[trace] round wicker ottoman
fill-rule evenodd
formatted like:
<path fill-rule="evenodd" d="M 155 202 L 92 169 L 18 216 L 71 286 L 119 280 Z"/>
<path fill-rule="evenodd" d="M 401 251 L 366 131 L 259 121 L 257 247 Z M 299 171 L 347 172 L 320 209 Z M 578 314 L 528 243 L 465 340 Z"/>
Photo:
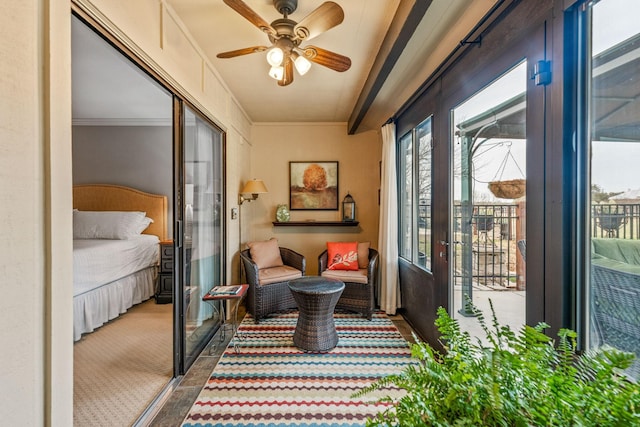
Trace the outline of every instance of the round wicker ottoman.
<path fill-rule="evenodd" d="M 294 345 L 307 352 L 328 352 L 338 344 L 338 337 L 335 327 L 333 315 L 335 307 L 345 287 L 344 282 L 337 280 L 315 276 L 307 276 L 289 281 L 289 287 L 299 310 L 299 315 L 293 338 Z"/>

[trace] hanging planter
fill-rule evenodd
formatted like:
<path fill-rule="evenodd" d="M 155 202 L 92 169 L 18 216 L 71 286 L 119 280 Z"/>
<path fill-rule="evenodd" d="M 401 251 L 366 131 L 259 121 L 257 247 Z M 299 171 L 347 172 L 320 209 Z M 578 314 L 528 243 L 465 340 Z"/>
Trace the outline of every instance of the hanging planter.
<path fill-rule="evenodd" d="M 511 143 L 509 142 L 508 149 L 503 160 L 502 161 L 494 178 L 494 181 L 489 182 L 488 187 L 495 197 L 503 199 L 517 199 L 526 195 L 526 180 L 523 178 L 519 179 L 501 180 L 505 170 L 507 162 L 511 159 L 515 166 L 523 177 L 524 175 L 515 158 L 511 152 Z"/>
<path fill-rule="evenodd" d="M 516 199 L 520 198 L 524 196 L 526 192 L 526 179 L 512 179 L 514 180 L 497 181 L 493 181 L 488 184 L 489 189 L 497 198 L 508 199 Z"/>

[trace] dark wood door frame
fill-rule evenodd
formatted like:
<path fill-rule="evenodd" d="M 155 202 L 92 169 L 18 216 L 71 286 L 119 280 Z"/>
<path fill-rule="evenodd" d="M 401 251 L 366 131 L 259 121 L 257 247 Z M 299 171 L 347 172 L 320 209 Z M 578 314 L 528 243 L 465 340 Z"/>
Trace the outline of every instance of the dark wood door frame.
<path fill-rule="evenodd" d="M 561 202 L 567 190 L 564 183 L 562 125 L 557 119 L 562 117 L 562 41 L 563 5 L 557 0 L 526 0 L 510 6 L 483 33 L 479 47 L 467 50 L 421 93 L 396 119 L 398 137 L 403 135 L 427 117 L 433 115 L 434 150 L 433 155 L 433 201 L 432 224 L 433 272 L 424 271 L 401 258 L 399 268 L 404 315 L 421 337 L 433 344 L 437 344 L 437 332 L 433 324 L 437 307 L 449 307 L 448 259 L 437 255 L 448 249 L 439 242 L 448 240 L 450 173 L 451 150 L 449 143 L 451 125 L 450 110 L 526 57 L 528 71 L 536 61 L 552 60 L 554 76 L 549 86 L 538 86 L 530 79 L 527 88 L 527 176 L 528 193 L 527 236 L 527 324 L 534 324 L 544 320 L 556 328 L 570 326 L 570 298 L 566 281 L 568 250 L 567 245 L 557 243 L 561 237 L 569 234 L 568 207 Z"/>

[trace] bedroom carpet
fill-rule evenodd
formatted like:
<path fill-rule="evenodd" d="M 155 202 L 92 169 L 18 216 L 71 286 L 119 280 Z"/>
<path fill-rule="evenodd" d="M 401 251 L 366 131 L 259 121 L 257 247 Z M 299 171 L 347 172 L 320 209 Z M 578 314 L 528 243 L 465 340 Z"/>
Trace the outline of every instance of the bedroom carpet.
<path fill-rule="evenodd" d="M 356 391 L 385 375 L 398 372 L 411 362 L 409 345 L 385 313 L 375 313 L 372 322 L 354 314 L 335 313 L 335 321 L 340 343 L 335 349 L 323 354 L 305 353 L 293 346 L 292 338 L 297 318 L 297 311 L 267 317 L 257 326 L 249 314 L 245 317 L 238 332 L 245 337 L 237 354 L 232 347 L 226 350 L 183 422 L 183 427 L 208 426 L 296 426 L 301 427 L 336 426 L 347 427 L 364 426 L 367 418 L 381 410 L 384 406 L 366 402 L 375 399 L 373 395 L 357 399 L 349 397 Z M 398 390 L 386 390 L 391 394 Z"/>
<path fill-rule="evenodd" d="M 158 304 L 152 299 L 131 308 L 124 314 L 99 328 L 92 333 L 84 335 L 81 340 L 74 344 L 74 426 L 131 426 L 156 396 L 171 379 L 173 370 L 172 349 L 172 304 Z"/>

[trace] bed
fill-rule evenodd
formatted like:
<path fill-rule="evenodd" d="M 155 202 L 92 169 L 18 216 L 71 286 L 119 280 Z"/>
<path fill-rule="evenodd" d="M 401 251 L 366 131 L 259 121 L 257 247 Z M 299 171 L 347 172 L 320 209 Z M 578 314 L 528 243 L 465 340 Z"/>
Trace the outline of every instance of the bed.
<path fill-rule="evenodd" d="M 159 241 L 167 239 L 167 197 L 143 192 L 129 187 L 105 184 L 75 185 L 73 191 L 74 225 L 74 289 L 73 296 L 74 318 L 74 341 L 127 311 L 131 307 L 154 296 L 159 259 Z M 127 224 L 127 234 L 121 234 L 121 223 L 135 217 L 136 231 L 129 233 L 131 227 Z M 153 222 L 146 221 L 143 225 L 138 225 L 139 218 L 150 218 Z"/>

